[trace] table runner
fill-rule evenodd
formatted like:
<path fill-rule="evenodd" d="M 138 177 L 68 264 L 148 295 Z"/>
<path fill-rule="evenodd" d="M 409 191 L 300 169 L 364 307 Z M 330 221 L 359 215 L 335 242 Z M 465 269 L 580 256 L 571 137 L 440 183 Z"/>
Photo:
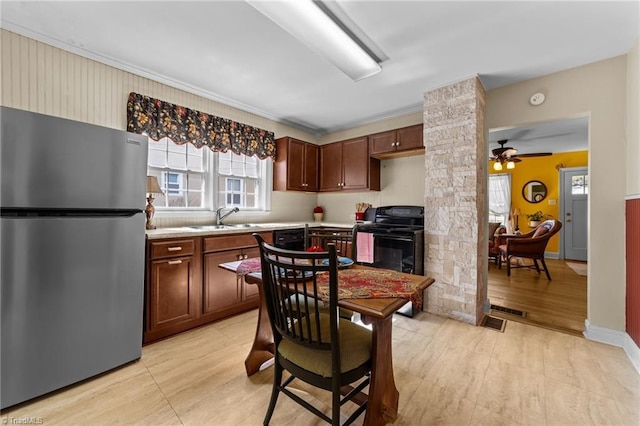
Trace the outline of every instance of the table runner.
<path fill-rule="evenodd" d="M 423 295 L 418 285 L 412 282 L 406 277 L 395 271 L 383 269 L 345 269 L 338 271 L 338 299 L 375 298 L 403 298 L 411 301 L 417 310 L 422 310 Z M 317 274 L 318 291 L 323 302 L 328 303 L 329 297 L 329 291 L 328 284 L 329 276 L 327 273 Z"/>
<path fill-rule="evenodd" d="M 246 275 L 250 273 L 261 272 L 261 260 L 259 257 L 242 260 L 236 270 L 236 275 Z"/>
<path fill-rule="evenodd" d="M 423 296 L 418 286 L 400 273 L 391 270 L 381 269 L 340 269 L 338 273 L 338 299 L 361 298 L 404 298 L 410 300 L 417 310 L 422 310 Z M 239 275 L 244 275 L 256 272 L 261 272 L 260 258 L 250 258 L 242 261 L 235 272 Z M 328 284 L 328 273 L 318 273 L 317 278 L 321 299 L 325 302 L 329 301 Z"/>

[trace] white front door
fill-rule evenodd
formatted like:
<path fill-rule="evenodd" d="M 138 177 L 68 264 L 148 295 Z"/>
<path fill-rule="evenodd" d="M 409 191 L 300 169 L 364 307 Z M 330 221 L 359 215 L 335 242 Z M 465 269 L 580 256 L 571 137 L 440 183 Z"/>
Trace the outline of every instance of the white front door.
<path fill-rule="evenodd" d="M 562 258 L 583 261 L 587 261 L 587 250 L 588 232 L 587 211 L 589 186 L 588 171 L 587 167 L 580 167 L 576 168 L 561 169 L 561 192 L 562 202 L 560 219 L 563 223 L 562 236 Z"/>

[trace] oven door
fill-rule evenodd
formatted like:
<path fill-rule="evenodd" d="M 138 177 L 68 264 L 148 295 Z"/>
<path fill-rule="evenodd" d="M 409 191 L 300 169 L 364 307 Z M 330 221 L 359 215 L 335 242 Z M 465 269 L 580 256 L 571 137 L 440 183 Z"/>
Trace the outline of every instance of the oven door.
<path fill-rule="evenodd" d="M 412 274 L 421 274 L 421 268 L 418 272 L 415 262 L 416 255 L 415 238 L 412 236 L 385 234 L 374 234 L 374 262 L 371 266 L 399 271 Z"/>

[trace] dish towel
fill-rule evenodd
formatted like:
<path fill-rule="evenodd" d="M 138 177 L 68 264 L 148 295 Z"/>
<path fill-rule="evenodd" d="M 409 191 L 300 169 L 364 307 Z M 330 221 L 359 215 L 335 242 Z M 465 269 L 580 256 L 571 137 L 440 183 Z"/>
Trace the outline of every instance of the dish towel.
<path fill-rule="evenodd" d="M 356 242 L 357 246 L 357 262 L 368 263 L 374 263 L 373 233 L 357 233 L 357 238 Z"/>

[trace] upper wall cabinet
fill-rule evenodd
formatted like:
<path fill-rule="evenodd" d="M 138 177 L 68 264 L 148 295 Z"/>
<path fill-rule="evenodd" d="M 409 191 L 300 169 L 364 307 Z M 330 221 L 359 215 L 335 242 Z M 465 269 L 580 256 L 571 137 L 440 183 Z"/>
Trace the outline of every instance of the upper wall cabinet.
<path fill-rule="evenodd" d="M 423 138 L 423 125 L 420 124 L 395 130 L 369 135 L 370 155 L 375 158 L 388 158 L 415 155 L 424 153 Z"/>
<path fill-rule="evenodd" d="M 274 190 L 282 190 L 305 191 L 313 192 L 318 191 L 319 187 L 318 165 L 319 163 L 319 146 L 289 137 L 284 137 L 276 140 L 276 158 L 273 171 L 274 177 L 273 184 Z"/>
<path fill-rule="evenodd" d="M 366 136 L 320 146 L 320 191 L 365 190 L 380 190 L 380 161 L 369 157 L 368 138 Z"/>

